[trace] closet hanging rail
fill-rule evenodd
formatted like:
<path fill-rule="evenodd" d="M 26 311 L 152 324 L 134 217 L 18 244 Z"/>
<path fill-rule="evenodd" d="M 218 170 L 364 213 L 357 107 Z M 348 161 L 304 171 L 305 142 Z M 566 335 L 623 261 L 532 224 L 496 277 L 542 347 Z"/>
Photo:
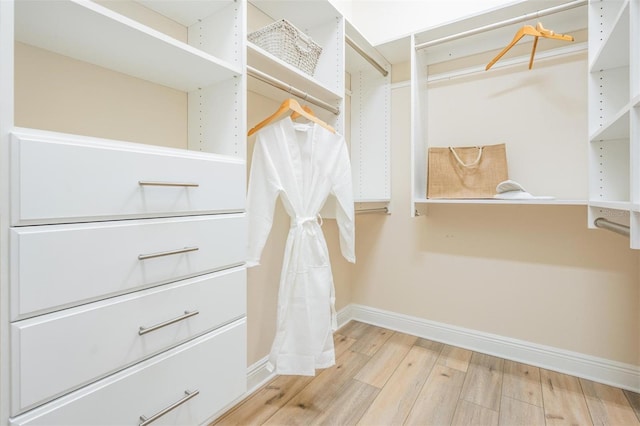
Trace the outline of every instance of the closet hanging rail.
<path fill-rule="evenodd" d="M 624 236 L 629 237 L 630 235 L 630 227 L 625 225 L 610 221 L 604 218 L 600 217 L 600 218 L 595 219 L 594 224 L 596 227 L 614 232 Z"/>
<path fill-rule="evenodd" d="M 287 92 L 302 99 L 306 102 L 310 103 L 331 112 L 336 115 L 339 115 L 340 109 L 323 101 L 273 77 L 252 67 L 247 66 L 247 73 L 248 75 L 279 89 Z"/>
<path fill-rule="evenodd" d="M 357 214 L 381 213 L 389 214 L 389 208 L 387 207 L 382 207 L 380 208 L 360 209 L 356 209 L 355 212 Z"/>
<path fill-rule="evenodd" d="M 582 6 L 588 4 L 588 0 L 576 0 L 571 2 L 530 13 L 470 30 L 422 43 L 415 46 L 416 51 L 430 47 L 447 42 L 474 35 L 510 25 L 554 14 Z"/>
<path fill-rule="evenodd" d="M 388 71 L 383 67 L 373 58 L 368 54 L 356 43 L 349 36 L 345 35 L 345 39 L 346 43 L 350 46 L 361 56 L 375 68 L 385 77 L 388 75 Z"/>

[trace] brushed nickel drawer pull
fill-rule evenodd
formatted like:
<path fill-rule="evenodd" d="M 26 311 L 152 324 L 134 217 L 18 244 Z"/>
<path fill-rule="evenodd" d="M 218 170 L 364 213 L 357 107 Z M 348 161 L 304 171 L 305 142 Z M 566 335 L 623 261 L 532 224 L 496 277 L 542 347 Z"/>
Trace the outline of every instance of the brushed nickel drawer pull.
<path fill-rule="evenodd" d="M 181 182 L 172 182 L 152 181 L 140 181 L 138 182 L 140 186 L 159 186 L 180 187 L 199 187 L 199 183 Z"/>
<path fill-rule="evenodd" d="M 192 392 L 186 391 L 184 392 L 186 396 L 185 396 L 178 401 L 169 406 L 148 418 L 143 415 L 140 416 L 139 426 L 146 426 L 150 424 L 171 411 L 181 405 L 185 403 L 199 394 L 199 389 Z"/>
<path fill-rule="evenodd" d="M 185 247 L 185 248 L 168 251 L 146 254 L 140 254 L 138 257 L 139 260 L 143 260 L 160 257 L 190 252 L 199 250 L 199 247 Z"/>
<path fill-rule="evenodd" d="M 195 310 L 196 311 L 184 311 L 184 315 L 171 319 L 155 325 L 148 327 L 139 326 L 139 335 L 143 335 L 159 329 L 172 324 L 189 318 L 199 314 L 199 311 Z"/>

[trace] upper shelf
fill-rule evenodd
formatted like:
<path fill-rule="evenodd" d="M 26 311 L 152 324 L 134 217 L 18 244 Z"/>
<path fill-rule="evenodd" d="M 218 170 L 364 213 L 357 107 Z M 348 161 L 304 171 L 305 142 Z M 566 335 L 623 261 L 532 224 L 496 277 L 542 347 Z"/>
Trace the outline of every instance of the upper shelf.
<path fill-rule="evenodd" d="M 204 18 L 213 14 L 222 9 L 233 2 L 233 0 L 201 1 L 203 0 L 138 0 L 138 2 L 149 8 L 179 23 L 186 27 L 188 27 L 198 22 Z"/>
<path fill-rule="evenodd" d="M 285 19 L 289 21 L 302 31 L 305 31 L 315 27 L 323 25 L 328 21 L 335 21 L 341 14 L 327 1 L 307 1 L 302 5 L 300 0 L 248 0 L 266 14 L 270 16 L 274 19 Z"/>
<path fill-rule="evenodd" d="M 629 118 L 630 120 L 630 108 L 633 106 L 630 104 L 621 109 L 610 121 L 591 135 L 590 140 L 593 141 L 615 140 L 622 139 L 628 139 L 630 135 Z"/>
<path fill-rule="evenodd" d="M 247 64 L 267 74 L 317 98 L 329 103 L 334 103 L 342 99 L 342 94 L 334 91 L 324 85 L 318 80 L 260 48 L 251 42 L 247 42 Z"/>
<path fill-rule="evenodd" d="M 51 1 L 35 0 L 31 1 L 21 0 L 16 3 L 15 13 L 16 17 L 15 30 L 16 40 L 25 43 L 165 86 L 187 92 L 229 79 L 242 73 L 240 68 L 110 10 L 93 2 L 81 2 L 77 0 Z"/>

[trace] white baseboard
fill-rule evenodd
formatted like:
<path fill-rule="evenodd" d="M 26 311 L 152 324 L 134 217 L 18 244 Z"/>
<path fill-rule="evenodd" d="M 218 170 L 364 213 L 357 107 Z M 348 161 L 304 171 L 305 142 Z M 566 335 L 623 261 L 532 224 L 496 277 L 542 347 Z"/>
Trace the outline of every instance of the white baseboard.
<path fill-rule="evenodd" d="M 628 364 L 510 338 L 458 327 L 356 304 L 351 304 L 338 313 L 342 320 L 341 324 L 345 324 L 351 319 L 451 345 L 555 371 L 640 393 L 640 366 Z"/>
<path fill-rule="evenodd" d="M 338 327 L 342 327 L 350 321 L 354 320 L 404 333 L 498 357 L 579 377 L 640 393 L 640 366 L 631 365 L 556 348 L 431 321 L 406 315 L 355 304 L 350 304 L 338 312 Z M 250 395 L 275 376 L 266 368 L 268 356 L 248 367 L 247 374 L 247 390 L 245 397 Z"/>
<path fill-rule="evenodd" d="M 266 356 L 248 368 L 247 379 L 247 394 L 250 394 L 254 392 L 274 377 L 275 377 L 275 373 L 268 370 L 267 367 L 268 356 Z"/>

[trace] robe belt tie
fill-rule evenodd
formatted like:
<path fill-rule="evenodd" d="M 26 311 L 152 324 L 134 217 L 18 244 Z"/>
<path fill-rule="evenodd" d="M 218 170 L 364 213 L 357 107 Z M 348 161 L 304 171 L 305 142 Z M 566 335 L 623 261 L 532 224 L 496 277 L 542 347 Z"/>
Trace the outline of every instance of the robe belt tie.
<path fill-rule="evenodd" d="M 305 225 L 306 224 L 316 223 L 322 226 L 322 217 L 318 214 L 317 216 L 309 217 L 298 217 L 292 218 L 291 223 L 292 221 L 292 226 L 301 227 Z"/>

